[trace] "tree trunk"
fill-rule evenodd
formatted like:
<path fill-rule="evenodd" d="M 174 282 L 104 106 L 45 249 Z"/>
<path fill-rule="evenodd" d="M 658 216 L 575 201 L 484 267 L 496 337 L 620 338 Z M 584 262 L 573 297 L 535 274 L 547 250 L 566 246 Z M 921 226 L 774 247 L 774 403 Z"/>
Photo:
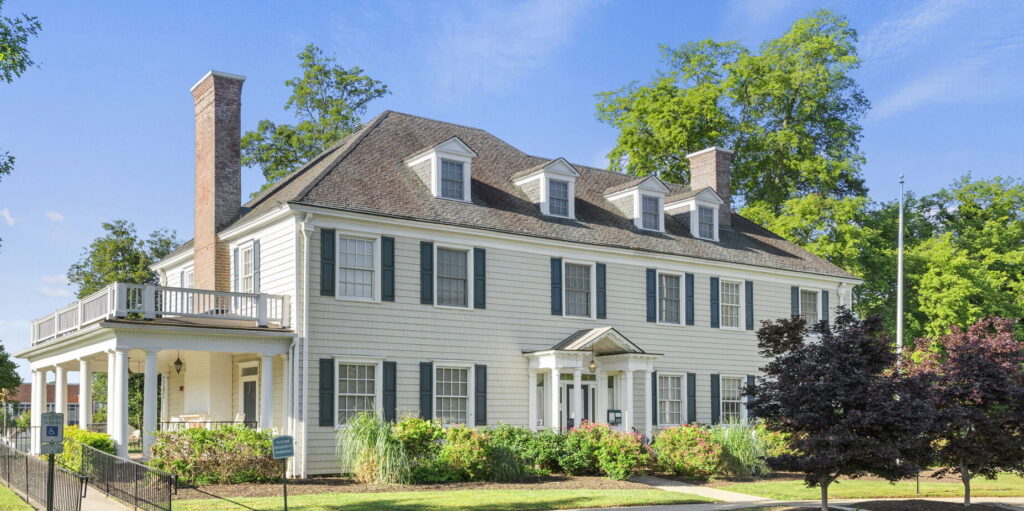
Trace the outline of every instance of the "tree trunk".
<path fill-rule="evenodd" d="M 964 507 L 970 506 L 971 502 L 971 476 L 969 471 L 966 466 L 967 465 L 962 463 L 960 473 L 961 471 L 961 478 L 963 482 L 964 486 Z"/>
<path fill-rule="evenodd" d="M 821 491 L 821 511 L 829 511 L 828 502 L 828 487 L 831 482 L 831 478 L 827 478 L 819 480 L 819 484 Z"/>

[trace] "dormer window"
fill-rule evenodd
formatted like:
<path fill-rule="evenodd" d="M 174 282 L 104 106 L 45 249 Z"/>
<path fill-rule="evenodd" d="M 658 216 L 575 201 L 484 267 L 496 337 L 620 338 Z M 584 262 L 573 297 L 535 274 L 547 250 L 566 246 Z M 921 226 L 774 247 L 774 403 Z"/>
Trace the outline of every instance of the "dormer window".
<path fill-rule="evenodd" d="M 684 224 L 688 223 L 691 233 L 695 238 L 719 242 L 720 218 L 720 208 L 725 207 L 721 198 L 709 186 L 699 190 L 690 190 L 669 197 L 664 207 L 665 212 L 674 216 Z"/>
<path fill-rule="evenodd" d="M 615 187 L 610 188 L 605 191 L 605 198 L 610 202 L 625 216 L 633 221 L 635 226 L 640 229 L 659 232 L 664 232 L 664 210 L 663 205 L 665 196 L 669 190 L 657 177 L 651 176 L 627 182 Z"/>
<path fill-rule="evenodd" d="M 662 230 L 661 223 L 663 215 L 661 205 L 661 199 L 655 196 L 643 195 L 641 204 L 642 218 L 642 228 L 649 230 Z"/>
<path fill-rule="evenodd" d="M 698 236 L 707 239 L 714 239 L 716 210 L 715 208 L 708 206 L 698 206 Z"/>
<path fill-rule="evenodd" d="M 444 198 L 458 200 L 464 200 L 464 166 L 463 162 L 456 161 L 445 159 L 441 159 L 441 197 Z"/>
<path fill-rule="evenodd" d="M 575 219 L 575 182 L 580 174 L 570 163 L 563 158 L 558 158 L 514 174 L 512 178 L 513 183 L 520 188 L 531 201 L 539 207 L 541 214 L 548 216 Z"/>
<path fill-rule="evenodd" d="M 569 217 L 569 183 L 565 181 L 553 179 L 548 179 L 549 200 L 548 204 L 549 214 L 556 216 Z"/>
<path fill-rule="evenodd" d="M 437 145 L 420 152 L 406 159 L 405 163 L 424 183 L 436 198 L 458 201 L 471 202 L 471 186 L 472 178 L 471 165 L 472 159 L 478 155 L 456 136 Z"/>

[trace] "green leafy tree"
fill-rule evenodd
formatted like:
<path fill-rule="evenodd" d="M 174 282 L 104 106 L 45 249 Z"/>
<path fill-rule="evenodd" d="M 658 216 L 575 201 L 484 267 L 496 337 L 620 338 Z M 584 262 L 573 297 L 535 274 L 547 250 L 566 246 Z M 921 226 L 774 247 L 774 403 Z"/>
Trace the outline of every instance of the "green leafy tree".
<path fill-rule="evenodd" d="M 632 84 L 620 90 L 598 94 L 597 118 L 620 130 L 616 146 L 609 155 L 611 169 L 642 176 L 657 175 L 668 182 L 689 183 L 689 165 L 685 155 L 715 144 L 735 149 L 731 190 L 746 203 L 780 213 L 788 199 L 813 194 L 834 199 L 865 194 L 861 171 L 864 158 L 858 147 L 861 136 L 860 122 L 870 105 L 851 74 L 861 63 L 856 51 L 857 35 L 845 18 L 823 10 L 796 21 L 782 37 L 764 42 L 756 53 L 735 42 L 697 41 L 675 48 L 663 47 L 663 59 L 668 68 L 647 85 Z"/>
<path fill-rule="evenodd" d="M 267 181 L 264 188 L 278 181 L 290 172 L 357 129 L 369 102 L 390 93 L 386 85 L 366 75 L 360 67 L 345 68 L 336 64 L 334 58 L 325 56 L 320 48 L 310 43 L 298 56 L 302 74 L 285 82 L 292 90 L 292 94 L 284 106 L 285 110 L 293 111 L 298 121 L 295 125 L 275 123 L 265 119 L 260 121 L 255 130 L 245 133 L 241 140 L 242 165 L 260 167 Z"/>
<path fill-rule="evenodd" d="M 175 232 L 164 229 L 155 231 L 146 239 L 140 238 L 133 223 L 123 220 L 115 220 L 111 222 L 103 222 L 102 227 L 106 234 L 94 240 L 84 251 L 78 262 L 74 263 L 67 272 L 69 282 L 78 285 L 77 296 L 80 298 L 95 292 L 109 284 L 119 282 L 142 284 L 157 282 L 157 274 L 149 267 L 164 257 L 180 244 Z"/>

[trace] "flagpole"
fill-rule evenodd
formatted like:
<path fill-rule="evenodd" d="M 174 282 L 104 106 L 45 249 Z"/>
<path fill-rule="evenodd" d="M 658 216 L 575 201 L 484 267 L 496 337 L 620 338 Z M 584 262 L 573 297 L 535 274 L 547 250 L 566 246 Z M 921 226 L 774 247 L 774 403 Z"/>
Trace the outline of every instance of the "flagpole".
<path fill-rule="evenodd" d="M 896 350 L 898 356 L 902 356 L 904 341 L 903 335 L 904 317 L 904 279 L 903 275 L 904 271 L 903 255 L 904 249 L 904 176 L 902 173 L 899 177 L 900 193 L 899 202 L 898 241 L 897 296 L 896 325 Z"/>

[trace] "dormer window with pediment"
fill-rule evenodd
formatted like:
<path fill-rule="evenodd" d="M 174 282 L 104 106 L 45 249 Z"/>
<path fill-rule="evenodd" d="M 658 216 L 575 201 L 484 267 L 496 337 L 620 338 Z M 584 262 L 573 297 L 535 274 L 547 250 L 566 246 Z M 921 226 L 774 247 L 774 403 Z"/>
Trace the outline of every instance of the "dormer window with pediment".
<path fill-rule="evenodd" d="M 694 237 L 711 241 L 719 241 L 720 219 L 720 208 L 724 207 L 724 202 L 712 188 L 708 187 L 694 193 L 690 191 L 669 198 L 664 208 L 665 212 L 675 216 L 688 225 L 691 233 Z"/>
<path fill-rule="evenodd" d="M 632 181 L 606 190 L 605 197 L 628 218 L 632 219 L 637 228 L 657 232 L 665 232 L 663 203 L 669 190 L 657 177 L 650 176 Z"/>
<path fill-rule="evenodd" d="M 543 215 L 571 219 L 575 219 L 575 183 L 580 174 L 570 163 L 563 158 L 559 158 L 531 168 L 513 175 L 513 184 L 521 188 L 533 203 L 538 205 Z"/>
<path fill-rule="evenodd" d="M 444 142 L 420 152 L 406 159 L 405 164 L 416 173 L 436 198 L 458 201 L 471 202 L 472 160 L 478 155 L 458 137 L 452 137 Z"/>

